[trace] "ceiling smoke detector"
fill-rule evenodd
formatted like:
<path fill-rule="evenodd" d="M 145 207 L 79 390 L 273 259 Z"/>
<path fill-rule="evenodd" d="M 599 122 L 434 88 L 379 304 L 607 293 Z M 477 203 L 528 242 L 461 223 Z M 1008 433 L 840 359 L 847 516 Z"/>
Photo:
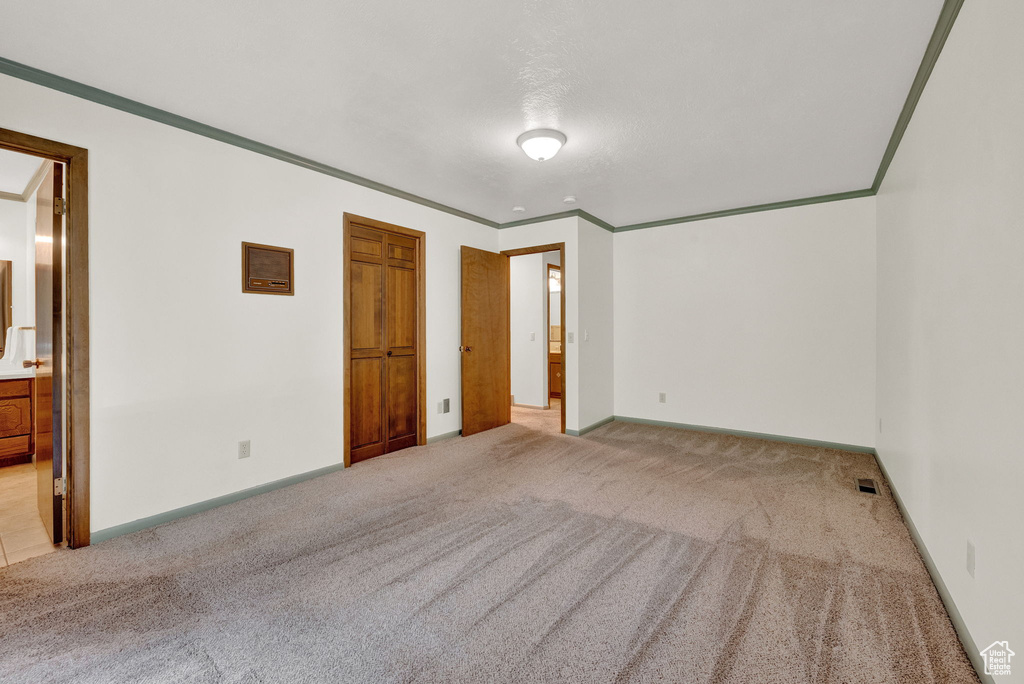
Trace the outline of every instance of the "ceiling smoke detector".
<path fill-rule="evenodd" d="M 558 131 L 551 129 L 535 129 L 522 134 L 517 138 L 517 143 L 529 157 L 537 161 L 545 161 L 555 156 L 567 140 L 565 135 Z"/>

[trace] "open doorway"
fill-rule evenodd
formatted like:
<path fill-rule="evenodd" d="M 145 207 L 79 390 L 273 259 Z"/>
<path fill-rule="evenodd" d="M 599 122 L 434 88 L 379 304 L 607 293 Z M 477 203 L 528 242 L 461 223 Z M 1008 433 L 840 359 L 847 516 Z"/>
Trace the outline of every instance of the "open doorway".
<path fill-rule="evenodd" d="M 78 148 L 0 129 L 0 322 L 3 345 L 0 354 L 0 566 L 69 547 L 77 547 L 89 544 L 88 471 L 88 317 L 86 204 L 87 198 L 87 152 Z"/>
<path fill-rule="evenodd" d="M 563 361 L 561 340 L 562 320 L 562 307 L 561 256 L 559 250 L 511 256 L 509 284 L 510 294 L 510 371 L 512 402 L 511 422 L 542 431 L 557 433 L 561 429 Z"/>
<path fill-rule="evenodd" d="M 468 436 L 513 422 L 512 413 L 522 396 L 518 399 L 512 394 L 511 263 L 515 256 L 553 254 L 548 263 L 559 266 L 565 263 L 565 243 L 555 243 L 494 253 L 466 246 L 461 247 L 461 316 L 462 434 Z M 531 358 L 538 370 L 533 379 L 540 399 L 535 399 L 534 411 L 545 410 L 542 403 L 547 402 L 549 416 L 558 416 L 557 432 L 566 433 L 566 379 L 565 364 L 556 372 L 555 381 L 560 387 L 558 401 L 552 404 L 550 394 L 544 399 L 550 366 L 545 360 L 553 347 L 561 358 L 566 342 L 565 319 L 566 285 L 562 268 L 558 294 L 558 325 L 555 344 L 551 346 L 549 321 L 540 313 L 531 319 Z M 536 279 L 531 281 L 537 306 L 544 310 L 544 298 L 550 294 L 545 267 L 536 269 Z M 541 257 L 535 263 L 545 264 Z"/>

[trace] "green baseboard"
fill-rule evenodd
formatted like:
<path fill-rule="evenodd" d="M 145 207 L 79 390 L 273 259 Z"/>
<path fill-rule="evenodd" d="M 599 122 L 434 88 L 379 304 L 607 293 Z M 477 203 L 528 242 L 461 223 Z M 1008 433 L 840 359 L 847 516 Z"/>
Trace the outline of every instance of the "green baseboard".
<path fill-rule="evenodd" d="M 614 421 L 616 416 L 609 416 L 586 427 L 576 430 L 566 429 L 565 434 L 572 436 L 581 436 L 596 429 Z"/>
<path fill-rule="evenodd" d="M 457 430 L 430 437 L 426 440 L 428 445 L 447 440 L 456 437 L 460 436 L 462 433 L 461 429 Z"/>
<path fill-rule="evenodd" d="M 638 418 L 622 416 L 614 416 L 614 420 L 618 421 L 683 429 L 767 440 L 794 444 L 862 453 L 875 454 L 873 447 L 840 443 L 789 436 L 732 429 Z"/>
<path fill-rule="evenodd" d="M 980 680 L 986 684 L 995 684 L 995 677 L 984 674 L 985 665 L 976 643 L 970 633 L 944 581 L 900 495 L 885 467 L 880 455 L 875 451 L 874 456 L 880 470 L 887 483 L 895 502 L 916 546 L 950 619 L 952 625 L 962 645 Z"/>
<path fill-rule="evenodd" d="M 242 490 L 189 505 L 169 511 L 100 530 L 92 531 L 91 536 L 91 543 L 96 544 L 116 537 L 150 528 L 251 497 L 342 470 L 345 466 L 340 463 Z"/>

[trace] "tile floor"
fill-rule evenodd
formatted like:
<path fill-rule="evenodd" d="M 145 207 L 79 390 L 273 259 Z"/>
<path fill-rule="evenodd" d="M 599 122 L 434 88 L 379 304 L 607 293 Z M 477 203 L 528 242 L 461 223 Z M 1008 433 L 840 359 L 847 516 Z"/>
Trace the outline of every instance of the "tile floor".
<path fill-rule="evenodd" d="M 555 433 L 560 432 L 561 420 L 561 403 L 559 398 L 549 398 L 550 408 L 546 410 L 512 406 L 511 419 L 513 423 L 523 425 L 532 429 Z"/>
<path fill-rule="evenodd" d="M 29 463 L 0 468 L 0 568 L 36 556 L 57 551 L 62 546 L 52 544 L 40 518 L 37 508 L 36 475 L 34 464 Z"/>

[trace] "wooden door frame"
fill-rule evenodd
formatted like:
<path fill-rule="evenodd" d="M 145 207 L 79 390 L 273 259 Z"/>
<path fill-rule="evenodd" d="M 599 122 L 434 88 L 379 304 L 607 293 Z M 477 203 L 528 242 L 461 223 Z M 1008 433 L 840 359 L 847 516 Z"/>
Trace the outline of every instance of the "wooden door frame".
<path fill-rule="evenodd" d="M 343 328 L 344 378 L 343 382 L 344 408 L 343 463 L 346 468 L 351 466 L 351 318 L 351 270 L 349 266 L 351 258 L 350 235 L 352 223 L 383 232 L 411 238 L 417 240 L 417 323 L 416 332 L 417 354 L 417 445 L 426 445 L 426 341 L 425 266 L 426 260 L 424 232 L 344 212 L 343 218 Z"/>
<path fill-rule="evenodd" d="M 90 542 L 90 427 L 89 312 L 88 223 L 88 151 L 83 148 L 0 128 L 0 148 L 60 162 L 66 166 L 65 264 L 65 307 L 66 327 L 63 347 L 67 372 L 63 380 L 67 414 L 64 421 L 68 435 L 64 456 L 67 491 L 65 501 L 68 522 L 65 536 L 70 549 L 88 546 Z"/>
<path fill-rule="evenodd" d="M 567 396 L 566 387 L 567 365 L 566 328 L 565 324 L 566 312 L 566 299 L 565 242 L 500 251 L 500 253 L 510 258 L 516 256 L 558 251 L 560 256 L 560 261 L 559 265 L 562 271 L 562 281 L 560 297 L 560 340 L 562 352 L 562 368 L 560 410 L 560 431 L 563 435 L 566 430 L 566 410 Z M 545 359 L 547 359 L 547 335 L 545 335 Z M 510 375 L 511 373 L 511 352 L 508 361 Z M 509 294 L 511 302 L 511 279 L 509 285 Z M 511 351 L 511 341 L 509 341 L 509 348 Z M 548 392 L 547 386 L 544 392 Z"/>
<path fill-rule="evenodd" d="M 564 279 L 561 264 L 557 265 L 548 263 L 546 266 L 546 285 L 545 289 L 547 297 L 547 303 L 550 307 L 549 301 L 551 292 L 550 283 L 552 272 L 558 272 L 559 278 L 560 288 L 564 286 Z M 560 346 L 560 352 L 559 352 L 561 373 L 560 377 L 565 378 L 565 360 L 566 350 Z M 547 340 L 548 346 L 547 345 L 545 366 L 550 374 L 550 340 Z M 546 395 L 545 399 L 550 404 L 550 377 L 545 389 Z M 559 398 L 561 404 L 564 392 L 560 386 L 559 393 Z M 560 345 L 561 343 L 561 324 L 564 318 L 560 319 Z M 550 327 L 550 313 L 546 322 Z M 550 331 L 549 329 L 545 331 L 549 335 Z"/>

